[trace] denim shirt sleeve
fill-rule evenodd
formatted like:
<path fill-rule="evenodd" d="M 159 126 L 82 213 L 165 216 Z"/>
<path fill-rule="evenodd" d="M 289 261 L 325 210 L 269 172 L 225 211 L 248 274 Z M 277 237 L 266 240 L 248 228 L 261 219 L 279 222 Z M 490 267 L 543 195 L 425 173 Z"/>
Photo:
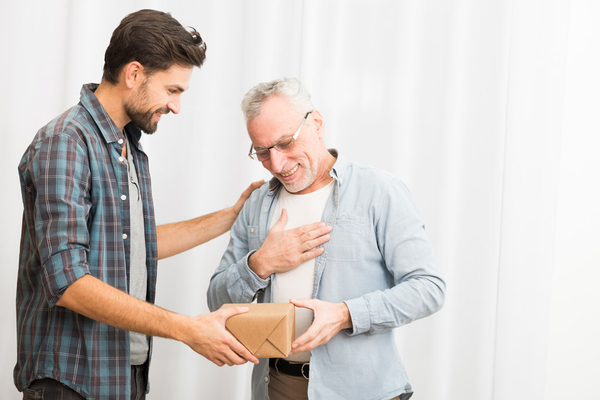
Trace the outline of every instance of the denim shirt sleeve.
<path fill-rule="evenodd" d="M 86 218 L 91 208 L 88 194 L 90 174 L 86 151 L 83 145 L 67 134 L 49 136 L 36 144 L 22 179 L 28 181 L 23 183 L 28 190 L 37 190 L 37 195 L 31 197 L 35 203 L 36 214 L 33 221 L 42 271 L 44 293 L 49 305 L 55 305 L 67 287 L 81 277 L 90 273 L 87 258 L 89 247 L 89 234 L 86 222 Z"/>
<path fill-rule="evenodd" d="M 401 181 L 391 176 L 387 176 L 387 182 L 379 182 L 377 201 L 373 205 L 370 210 L 377 244 L 385 265 L 393 279 L 393 286 L 385 290 L 379 290 L 345 301 L 350 311 L 353 327 L 345 332 L 351 335 L 366 333 L 375 333 L 401 326 L 434 313 L 440 309 L 444 302 L 445 284 L 440 275 L 432 247 L 424 230 L 424 226 L 410 193 Z"/>
<path fill-rule="evenodd" d="M 258 292 L 264 290 L 270 282 L 270 278 L 264 280 L 254 273 L 248 266 L 248 257 L 260 247 L 259 231 L 258 226 L 250 226 L 250 215 L 258 216 L 260 211 L 259 207 L 260 203 L 258 193 L 262 190 L 257 190 L 245 204 L 233 225 L 230 234 L 230 240 L 219 266 L 211 278 L 207 294 L 208 307 L 213 312 L 226 303 L 249 303 L 254 300 Z"/>

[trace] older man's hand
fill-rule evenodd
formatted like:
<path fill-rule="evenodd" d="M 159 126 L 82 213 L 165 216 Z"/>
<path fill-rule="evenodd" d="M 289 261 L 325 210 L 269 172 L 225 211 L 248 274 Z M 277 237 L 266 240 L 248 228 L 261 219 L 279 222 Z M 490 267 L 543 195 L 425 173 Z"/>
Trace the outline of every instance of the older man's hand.
<path fill-rule="evenodd" d="M 312 324 L 307 331 L 295 340 L 292 344 L 292 350 L 290 354 L 295 354 L 311 350 L 331 340 L 340 330 L 352 328 L 352 322 L 348 308 L 345 303 L 332 303 L 315 299 L 293 300 L 289 301 L 296 306 L 311 309 L 314 313 L 314 319 Z"/>
<path fill-rule="evenodd" d="M 284 208 L 280 218 L 270 231 L 261 247 L 249 257 L 248 262 L 250 269 L 263 279 L 265 279 L 274 273 L 279 273 L 288 271 L 293 269 L 305 262 L 318 256 L 323 253 L 324 249 L 320 246 L 329 240 L 332 228 L 323 222 L 318 222 L 301 226 L 297 228 L 289 230 L 284 230 L 288 220 L 287 212 Z"/>

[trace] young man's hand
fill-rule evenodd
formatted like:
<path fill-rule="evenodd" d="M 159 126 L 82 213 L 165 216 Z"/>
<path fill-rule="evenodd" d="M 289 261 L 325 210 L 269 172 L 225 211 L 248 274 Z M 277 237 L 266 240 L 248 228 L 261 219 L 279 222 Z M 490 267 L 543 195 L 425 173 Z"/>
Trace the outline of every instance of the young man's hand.
<path fill-rule="evenodd" d="M 243 364 L 249 361 L 258 365 L 258 359 L 225 329 L 225 323 L 228 318 L 237 314 L 247 312 L 249 308 L 236 306 L 197 316 L 192 318 L 192 323 L 189 328 L 189 337 L 183 340 L 189 347 L 212 362 L 219 366 L 227 365 L 230 366 Z"/>

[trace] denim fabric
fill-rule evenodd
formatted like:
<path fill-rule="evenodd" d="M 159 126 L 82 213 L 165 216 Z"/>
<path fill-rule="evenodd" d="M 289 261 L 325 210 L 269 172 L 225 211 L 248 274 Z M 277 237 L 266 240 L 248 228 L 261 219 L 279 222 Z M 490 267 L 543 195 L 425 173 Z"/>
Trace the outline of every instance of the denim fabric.
<path fill-rule="evenodd" d="M 337 182 L 321 219 L 333 228 L 330 241 L 323 245 L 324 253 L 316 259 L 312 297 L 330 302 L 345 302 L 350 310 L 353 328 L 339 333 L 324 345 L 318 347 L 311 352 L 310 375 L 308 394 L 310 399 L 358 399 L 387 400 L 413 391 L 396 347 L 393 329 L 434 313 L 443 306 L 446 285 L 441 277 L 431 244 L 426 236 L 423 223 L 408 189 L 401 181 L 389 174 L 374 168 L 357 165 L 344 159 L 333 150 L 337 160 L 330 174 Z M 273 213 L 281 185 L 274 179 L 251 195 L 231 229 L 229 246 L 211 280 L 207 296 L 210 310 L 215 310 L 225 303 L 271 302 L 270 277 L 263 280 L 248 268 L 247 257 L 262 245 L 267 235 Z M 252 372 L 252 399 L 267 399 L 269 370 L 268 359 L 262 359 Z"/>
<path fill-rule="evenodd" d="M 140 365 L 135 365 L 131 367 L 131 393 L 130 400 L 146 400 L 147 380 L 147 363 Z"/>
<path fill-rule="evenodd" d="M 79 394 L 74 390 L 55 380 L 47 378 L 45 379 L 37 380 L 33 381 L 29 387 L 23 391 L 23 400 L 82 400 L 86 398 Z"/>

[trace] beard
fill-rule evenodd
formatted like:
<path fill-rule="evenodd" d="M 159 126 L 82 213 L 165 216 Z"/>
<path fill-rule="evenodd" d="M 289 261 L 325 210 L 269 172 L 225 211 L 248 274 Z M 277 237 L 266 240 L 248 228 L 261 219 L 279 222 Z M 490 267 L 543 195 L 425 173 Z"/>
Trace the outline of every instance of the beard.
<path fill-rule="evenodd" d="M 136 126 L 138 126 L 144 133 L 151 134 L 155 133 L 157 129 L 158 121 L 154 122 L 152 120 L 155 113 L 159 112 L 162 114 L 167 114 L 171 111 L 166 107 L 157 109 L 155 110 L 147 109 L 147 105 L 149 102 L 148 90 L 147 85 L 148 81 L 146 79 L 131 101 L 126 102 L 124 106 L 126 114 Z"/>
<path fill-rule="evenodd" d="M 291 182 L 286 182 L 280 178 L 279 180 L 283 185 L 286 190 L 290 193 L 297 193 L 308 188 L 316 181 L 318 168 L 318 164 L 319 164 L 317 160 L 313 160 L 312 163 L 307 163 L 307 165 L 298 165 L 298 169 L 301 169 L 302 175 L 295 180 Z"/>

